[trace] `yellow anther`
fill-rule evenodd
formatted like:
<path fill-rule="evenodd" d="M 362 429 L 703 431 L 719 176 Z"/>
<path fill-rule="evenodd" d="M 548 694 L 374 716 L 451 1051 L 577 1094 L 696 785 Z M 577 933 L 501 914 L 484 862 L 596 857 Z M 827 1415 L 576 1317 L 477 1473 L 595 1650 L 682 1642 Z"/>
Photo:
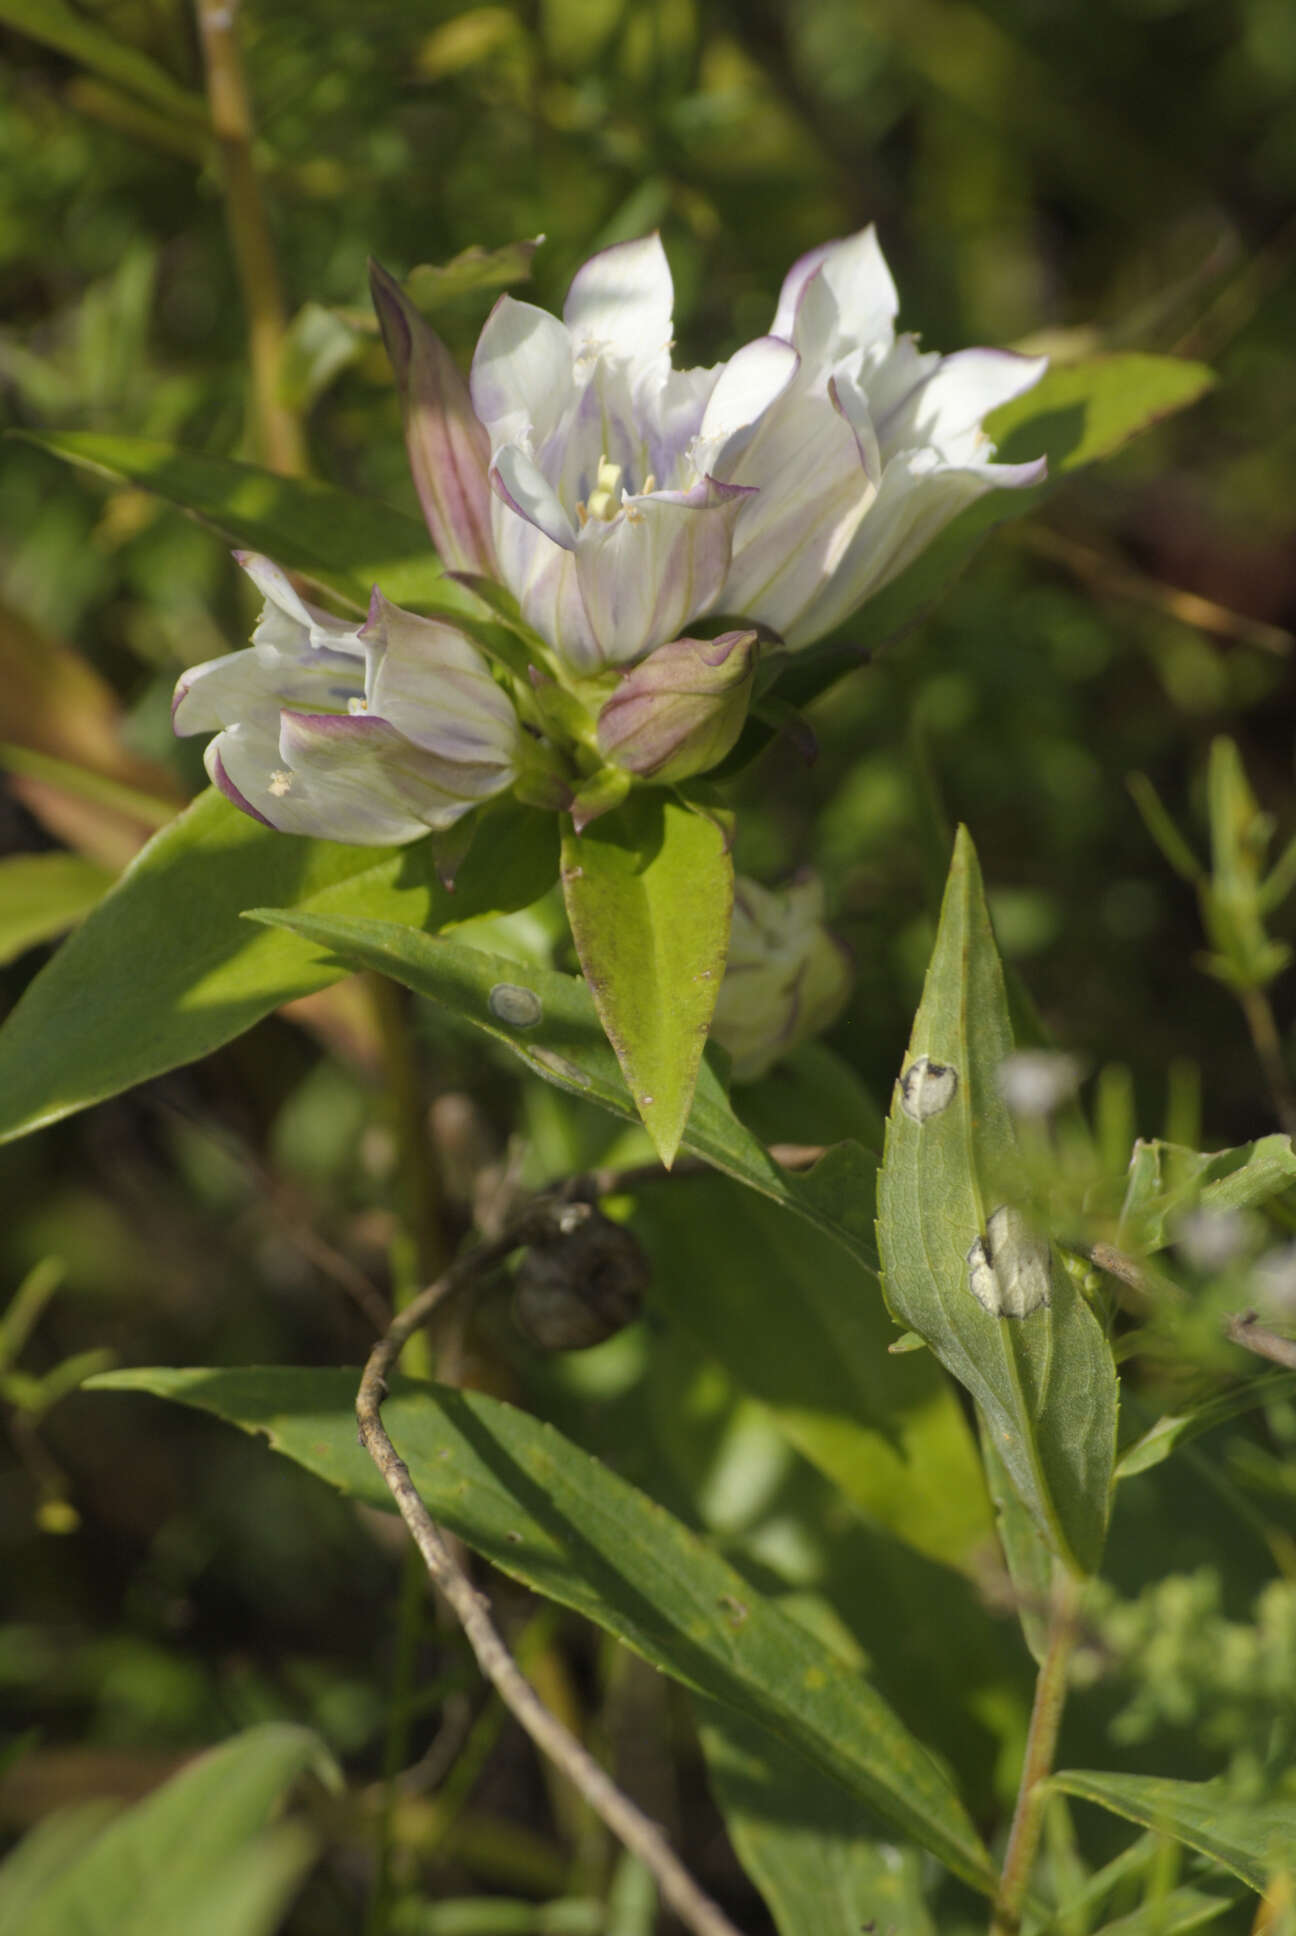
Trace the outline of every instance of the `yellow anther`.
<path fill-rule="evenodd" d="M 608 520 L 615 516 L 620 508 L 620 481 L 623 467 L 613 463 L 603 454 L 600 458 L 596 478 L 596 485 L 587 502 L 586 509 L 589 517 Z"/>

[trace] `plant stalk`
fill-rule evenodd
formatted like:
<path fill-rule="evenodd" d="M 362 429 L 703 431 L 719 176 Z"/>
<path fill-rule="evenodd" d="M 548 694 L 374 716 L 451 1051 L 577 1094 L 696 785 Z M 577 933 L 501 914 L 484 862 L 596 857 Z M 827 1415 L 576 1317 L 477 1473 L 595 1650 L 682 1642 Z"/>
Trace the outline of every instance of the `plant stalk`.
<path fill-rule="evenodd" d="M 988 1936 L 1017 1936 L 1043 1827 L 1046 1793 L 1043 1784 L 1051 1773 L 1065 1704 L 1067 1671 L 1077 1635 L 1081 1582 L 1059 1565 L 1056 1569 L 1045 1656 L 1039 1670 L 1017 1799 Z"/>
<path fill-rule="evenodd" d="M 286 310 L 267 217 L 254 162 L 252 117 L 238 30 L 238 0 L 197 0 L 196 13 L 205 67 L 209 107 L 224 198 L 227 225 L 247 323 L 254 435 L 261 461 L 272 470 L 287 476 L 302 475 L 307 467 L 300 416 L 284 401 L 281 387 L 284 345 L 287 333 Z"/>

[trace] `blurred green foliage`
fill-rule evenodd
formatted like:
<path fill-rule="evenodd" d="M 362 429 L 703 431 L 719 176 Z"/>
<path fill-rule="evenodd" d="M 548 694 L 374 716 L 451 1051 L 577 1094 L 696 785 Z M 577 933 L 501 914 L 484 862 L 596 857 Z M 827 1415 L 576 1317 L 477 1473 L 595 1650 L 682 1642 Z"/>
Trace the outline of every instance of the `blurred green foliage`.
<path fill-rule="evenodd" d="M 1042 520 L 996 539 L 933 618 L 814 704 L 817 763 L 780 741 L 740 781 L 738 865 L 770 881 L 813 861 L 856 960 L 856 994 L 832 1041 L 874 1103 L 885 1102 L 921 988 L 954 821 L 974 828 L 1003 950 L 1063 1046 L 1131 1073 L 1105 1108 L 1147 1138 L 1241 1144 L 1276 1126 L 1241 1011 L 1193 961 L 1203 944 L 1195 898 L 1149 839 L 1126 782 L 1142 772 L 1198 852 L 1206 850 L 1209 745 L 1229 734 L 1282 852 L 1296 825 L 1291 714 L 1296 568 L 1296 13 L 1278 0 L 534 0 L 474 6 L 252 0 L 242 16 L 261 177 L 292 318 L 289 396 L 306 413 L 314 473 L 415 514 L 388 368 L 367 319 L 366 256 L 399 272 L 545 234 L 532 263 L 535 299 L 553 306 L 594 247 L 660 226 L 675 275 L 682 359 L 711 362 L 766 327 L 784 268 L 814 243 L 876 219 L 903 297 L 902 322 L 942 349 L 1009 340 L 1066 354 L 1130 346 L 1206 358 L 1221 378 L 1208 400 L 1054 498 Z M 327 1008 L 268 1022 L 215 1057 L 5 1151 L 0 1265 L 24 1312 L 4 1357 L 15 1458 L 0 1487 L 0 1686 L 36 1743 L 0 1783 L 0 1827 L 12 1835 L 59 1802 L 142 1792 L 181 1752 L 268 1720 L 305 1723 L 348 1760 L 352 1786 L 332 1855 L 307 1885 L 290 1926 L 308 1936 L 358 1929 L 393 1665 L 395 1556 L 385 1531 L 242 1439 L 186 1415 L 59 1391 L 86 1362 L 355 1362 L 369 1337 L 355 1289 L 388 1280 L 396 1146 L 368 1009 L 354 986 Z M 103 429 L 247 455 L 245 328 L 201 106 L 203 75 L 190 11 L 171 0 L 95 0 L 63 14 L 0 0 L 0 414 L 11 428 Z M 1070 1759 L 1200 1775 L 1290 1752 L 1291 1577 L 1296 1573 L 1296 1441 L 1289 1399 L 1277 1396 L 1120 1489 L 1111 1557 L 1114 1603 L 1096 1619 L 1092 1682 L 1068 1722 Z M 196 749 L 170 739 L 167 704 L 177 671 L 243 640 L 250 611 L 220 543 L 137 492 L 98 488 L 16 440 L 0 443 L 0 737 L 156 797 L 197 785 Z M 473 1371 L 492 1390 L 533 1401 L 883 1672 L 915 1726 L 924 1709 L 923 1658 L 863 1582 L 912 1607 L 956 1590 L 907 1545 L 858 1517 L 662 1303 L 644 1326 L 580 1362 L 536 1365 L 498 1298 L 483 1301 Z M 611 1867 L 600 1833 L 549 1792 L 516 1736 L 501 1728 L 462 1793 L 412 1789 L 396 1824 L 404 1928 L 579 1930 Z M 422 1009 L 416 1026 L 453 1238 L 521 1124 L 515 1157 L 534 1181 L 601 1159 L 626 1138 Z M 719 1834 L 684 1713 L 659 1689 L 644 1712 L 596 1641 L 561 1629 L 534 1669 L 633 1776 L 749 1931 L 771 1927 Z M 942 1744 L 988 1821 L 1010 1804 L 1030 1684 L 1025 1650 L 959 1579 L 966 1694 Z M 28 770 L 0 799 L 4 846 L 23 856 L 68 847 L 98 868 L 122 866 L 141 829 Z M 414 1752 L 450 1752 L 493 1712 L 430 1609 L 418 1633 Z M 425 278 L 438 326 L 465 360 L 495 290 L 466 276 L 458 290 Z M 812 1141 L 826 1133 L 792 1080 L 774 1076 L 749 1102 L 765 1134 Z M 476 1891 L 555 1899 L 541 1921 L 472 1919 Z M 1093 1861 L 1121 1846 L 1115 1822 L 1076 1814 Z M 1272 983 L 1281 1053 L 1292 1053 L 1290 970 Z M 1143 1373 L 1149 1423 L 1175 1379 L 1157 1365 Z M 1292 943 L 1290 905 L 1265 911 L 1274 947 Z M 15 995 L 40 957 L 28 952 L 2 972 Z M 619 1930 L 649 1927 L 626 1882 Z M 1196 1363 L 1190 1396 L 1208 1395 L 1224 1370 Z M 951 1891 L 939 1926 L 957 1929 L 968 1900 Z M 1283 1197 L 1267 1209 L 1276 1239 L 1295 1219 Z"/>

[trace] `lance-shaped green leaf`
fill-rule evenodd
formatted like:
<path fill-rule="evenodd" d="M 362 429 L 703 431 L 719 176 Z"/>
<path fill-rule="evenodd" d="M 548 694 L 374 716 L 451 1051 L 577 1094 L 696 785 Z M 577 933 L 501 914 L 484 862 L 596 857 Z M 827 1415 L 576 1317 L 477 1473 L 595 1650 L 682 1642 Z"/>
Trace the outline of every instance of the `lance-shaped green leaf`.
<path fill-rule="evenodd" d="M 327 590 L 357 611 L 366 612 L 375 583 L 392 602 L 452 617 L 475 609 L 475 602 L 442 573 L 422 523 L 380 502 L 311 480 L 289 479 L 245 463 L 137 438 L 90 432 L 23 432 L 29 441 L 83 470 L 154 493 L 200 519 L 231 545 L 264 554 Z"/>
<path fill-rule="evenodd" d="M 351 966 L 371 969 L 397 980 L 506 1046 L 533 1074 L 626 1120 L 638 1121 L 637 1113 L 583 980 L 390 922 L 258 908 L 247 918 L 284 928 Z M 845 1246 L 857 1263 L 876 1274 L 877 1260 L 871 1225 L 876 1159 L 856 1142 L 834 1144 L 810 1173 L 799 1175 L 784 1171 L 736 1117 L 713 1068 L 703 1060 L 682 1145 L 725 1174 L 800 1215 Z"/>
<path fill-rule="evenodd" d="M 1091 1572 L 1100 1558 L 1108 1516 L 1115 1447 L 1117 1384 L 1112 1355 L 1096 1319 L 1069 1277 L 1011 1202 L 1015 1167 L 1013 1131 L 996 1079 L 1013 1042 L 1002 974 L 971 839 L 960 829 L 945 895 L 939 932 L 889 1122 L 879 1189 L 879 1238 L 887 1300 L 897 1320 L 922 1336 L 980 1407 L 1011 1482 L 1055 1550 L 1071 1567 Z"/>
<path fill-rule="evenodd" d="M 1096 1804 L 1125 1819 L 1175 1839 L 1221 1865 L 1257 1891 L 1263 1891 L 1274 1876 L 1285 1871 L 1291 1874 L 1296 1850 L 1296 1797 L 1263 1803 L 1240 1801 L 1222 1781 L 1196 1782 L 1102 1772 L 1064 1771 L 1050 1777 L 1050 1787 Z"/>
<path fill-rule="evenodd" d="M 1244 1384 L 1191 1405 L 1181 1412 L 1164 1415 L 1125 1447 L 1117 1462 L 1116 1479 L 1126 1479 L 1160 1464 L 1180 1448 L 1235 1417 L 1239 1417 L 1290 1391 L 1296 1372 L 1277 1370 L 1260 1376 Z"/>
<path fill-rule="evenodd" d="M 285 836 L 261 827 L 210 789 L 155 837 L 31 983 L 0 1031 L 0 1141 L 32 1130 L 217 1048 L 287 1001 L 326 986 L 344 972 L 294 935 L 257 928 L 239 919 L 245 907 L 265 900 L 354 914 L 381 915 L 438 927 L 529 904 L 552 885 L 558 868 L 553 817 L 505 804 L 482 814 L 474 843 L 450 894 L 438 880 L 433 845 L 427 840 L 402 849 L 345 846 Z"/>
<path fill-rule="evenodd" d="M 163 1929 L 201 1930 L 204 1936 L 258 1936 L 273 1929 L 315 1851 L 314 1837 L 271 1820 L 286 1793 L 304 1776 L 312 1773 L 334 1791 L 341 1787 L 340 1772 L 318 1736 L 302 1727 L 273 1723 L 253 1729 L 199 1757 L 145 1800 L 119 1815 L 93 1838 L 69 1850 L 62 1869 L 50 1876 L 26 1911 L 22 1936 L 150 1936 Z M 0 1869 L 0 1914 L 3 1910 L 3 1873 Z"/>
<path fill-rule="evenodd" d="M 733 900 L 733 869 L 725 834 L 716 821 L 658 792 L 641 792 L 585 830 L 563 838 L 562 886 L 577 952 L 598 1013 L 640 1115 L 666 1167 L 673 1161 L 689 1112 L 703 1050 L 724 970 Z"/>
<path fill-rule="evenodd" d="M 947 1777 L 862 1674 L 761 1594 L 692 1530 L 543 1421 L 482 1395 L 399 1379 L 384 1407 L 384 1421 L 430 1514 L 509 1575 L 591 1619 L 682 1683 L 741 1712 L 789 1742 L 904 1834 L 918 1841 L 976 1888 L 993 1887 L 991 1865 Z M 356 1440 L 354 1370 L 280 1368 L 213 1370 L 160 1368 L 105 1375 L 94 1382 L 97 1389 L 146 1390 L 210 1411 L 251 1431 L 264 1431 L 277 1449 L 353 1497 L 391 1508 L 386 1486 Z"/>
<path fill-rule="evenodd" d="M 694 1697 L 709 1782 L 742 1865 L 760 1891 L 781 1936 L 856 1936 L 868 1928 L 904 1930 L 905 1936 L 935 1936 L 935 1926 L 923 1905 L 920 1851 L 883 1848 L 869 1833 L 850 1797 L 797 1754 L 732 1711 Z"/>

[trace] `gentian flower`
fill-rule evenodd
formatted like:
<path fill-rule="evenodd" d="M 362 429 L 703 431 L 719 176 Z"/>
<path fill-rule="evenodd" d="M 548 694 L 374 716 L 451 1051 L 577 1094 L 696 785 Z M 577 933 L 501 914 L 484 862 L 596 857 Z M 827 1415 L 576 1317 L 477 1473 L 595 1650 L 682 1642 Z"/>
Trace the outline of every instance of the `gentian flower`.
<path fill-rule="evenodd" d="M 516 713 L 475 646 L 449 625 L 400 610 L 376 592 L 365 623 L 341 621 L 301 599 L 280 568 L 265 558 L 241 553 L 239 561 L 266 598 L 250 647 L 194 667 L 179 680 L 173 705 L 174 729 L 181 735 L 218 730 L 204 757 L 210 778 L 236 806 L 277 830 L 360 844 L 399 844 L 451 826 L 477 803 L 511 786 L 525 752 Z"/>
<path fill-rule="evenodd" d="M 818 878 L 805 874 L 781 890 L 768 889 L 745 877 L 735 879 L 732 929 L 726 970 L 714 1012 L 711 1034 L 730 1055 L 734 1080 L 755 1080 L 801 1041 L 829 1026 L 846 1000 L 851 981 L 850 958 L 845 948 L 823 924 L 823 888 Z"/>
<path fill-rule="evenodd" d="M 1047 361 L 982 349 L 943 358 L 894 333 L 898 298 L 872 228 L 803 256 L 786 278 L 770 334 L 747 345 L 722 367 L 679 372 L 671 366 L 673 284 L 658 237 L 612 246 L 577 271 L 560 321 L 535 306 L 502 296 L 487 322 L 475 354 L 470 388 L 473 407 L 489 435 L 493 533 L 499 571 L 530 622 L 578 674 L 637 660 L 711 610 L 766 625 L 792 647 L 807 645 L 836 625 L 909 563 L 963 507 L 992 488 L 1025 486 L 1043 478 L 1046 462 L 999 466 L 979 425 L 985 413 L 1039 381 Z"/>
<path fill-rule="evenodd" d="M 981 348 L 950 355 L 920 352 L 914 336 L 894 334 L 898 297 L 872 227 L 849 238 L 825 244 L 798 260 L 784 282 L 770 333 L 735 353 L 710 391 L 690 460 L 710 476 L 751 490 L 736 519 L 730 568 L 716 608 L 771 627 L 790 648 L 804 647 L 838 625 L 907 566 L 963 508 L 993 488 L 1021 488 L 1044 478 L 1047 460 L 1000 466 L 980 425 L 983 415 L 1036 384 L 1048 360 Z"/>
<path fill-rule="evenodd" d="M 676 371 L 671 364 L 673 290 L 664 250 L 655 236 L 613 246 L 585 263 L 572 282 L 561 321 L 534 305 L 503 295 L 485 324 L 473 361 L 470 385 L 473 408 L 489 434 L 493 533 L 500 574 L 519 601 L 523 615 L 577 675 L 625 664 L 680 636 L 690 621 L 715 607 L 729 573 L 733 528 L 747 490 L 710 475 L 695 463 L 693 448 L 719 370 Z"/>

